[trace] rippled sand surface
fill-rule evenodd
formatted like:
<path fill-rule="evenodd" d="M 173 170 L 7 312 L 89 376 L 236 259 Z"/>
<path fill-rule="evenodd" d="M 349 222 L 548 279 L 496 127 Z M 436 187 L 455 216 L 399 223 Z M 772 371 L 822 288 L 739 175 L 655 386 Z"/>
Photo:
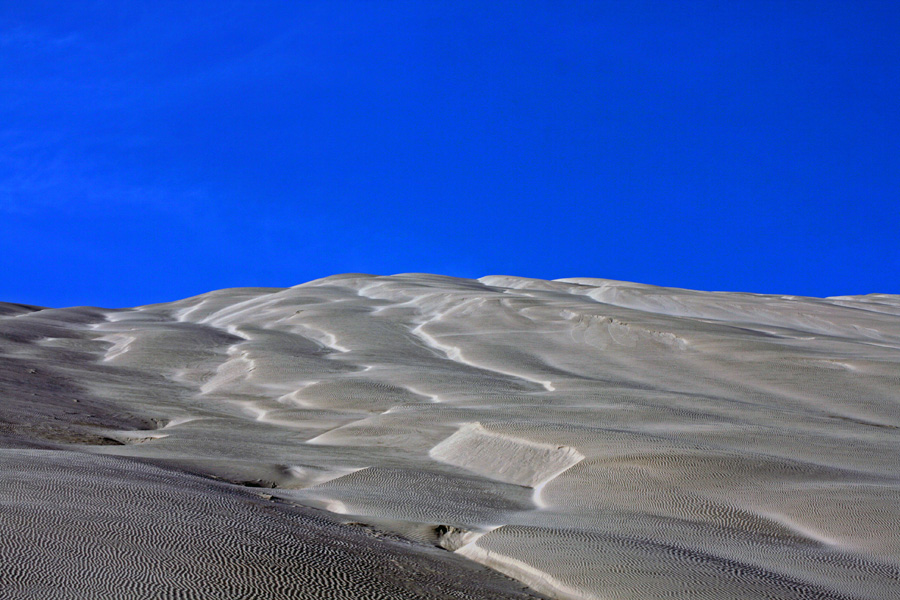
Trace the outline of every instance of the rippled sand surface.
<path fill-rule="evenodd" d="M 103 597 L 108 586 L 133 590 L 133 597 L 206 597 L 215 581 L 235 597 L 360 598 L 525 598 L 522 586 L 477 566 L 478 562 L 553 598 L 897 599 L 900 588 L 900 296 L 877 295 L 821 299 L 667 289 L 600 279 L 545 281 L 499 276 L 468 280 L 412 273 L 388 277 L 343 274 L 287 289 L 227 289 L 171 303 L 118 310 L 0 305 L 0 524 L 13 534 L 0 543 L 4 597 Z M 77 588 L 74 578 L 90 575 L 89 588 Z"/>

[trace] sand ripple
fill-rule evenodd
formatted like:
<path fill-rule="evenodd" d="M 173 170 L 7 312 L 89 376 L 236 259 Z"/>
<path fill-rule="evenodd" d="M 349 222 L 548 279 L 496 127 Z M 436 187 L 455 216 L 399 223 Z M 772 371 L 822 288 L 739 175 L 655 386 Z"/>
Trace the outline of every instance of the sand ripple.
<path fill-rule="evenodd" d="M 2 547 L 4 597 L 49 597 L 47 585 L 89 596 L 145 597 L 157 588 L 207 598 L 209 581 L 219 581 L 237 597 L 480 597 L 426 586 L 447 584 L 420 550 L 402 567 L 435 579 L 418 589 L 394 571 L 392 550 L 368 551 L 370 539 L 387 531 L 454 551 L 432 550 L 456 561 L 447 571 L 458 584 L 459 564 L 482 563 L 557 598 L 793 598 L 894 600 L 900 593 L 900 297 L 885 295 L 827 298 L 696 292 L 599 279 L 545 281 L 496 275 L 473 281 L 418 273 L 383 277 L 349 273 L 288 288 L 222 290 L 167 304 L 117 310 L 0 305 L 0 453 L 0 513 L 8 532 Z M 371 537 L 358 548 L 339 532 L 331 543 L 306 532 L 308 513 L 291 513 L 293 503 L 330 510 Z M 259 489 L 283 501 L 272 513 L 262 499 L 187 474 L 200 474 Z M 89 589 L 65 574 L 91 573 Z M 201 559 L 189 565 L 173 547 Z M 47 583 L 28 565 L 38 560 Z"/>

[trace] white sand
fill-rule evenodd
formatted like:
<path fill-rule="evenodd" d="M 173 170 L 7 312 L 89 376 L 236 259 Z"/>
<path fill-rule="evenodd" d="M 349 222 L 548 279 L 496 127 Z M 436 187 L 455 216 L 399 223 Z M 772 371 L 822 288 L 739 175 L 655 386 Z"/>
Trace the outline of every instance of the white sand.
<path fill-rule="evenodd" d="M 31 446 L 130 458 L 266 489 L 266 493 L 456 551 L 557 598 L 836 598 L 897 599 L 900 589 L 900 297 L 884 295 L 824 299 L 688 291 L 597 279 L 546 281 L 500 276 L 469 280 L 411 273 L 389 277 L 344 274 L 285 289 L 223 290 L 177 302 L 115 311 L 85 308 L 34 311 L 17 305 L 0 306 L 0 380 L 8 399 L 0 409 L 0 444 L 7 449 Z M 122 475 L 126 486 L 143 486 L 141 478 Z M 344 596 L 323 587 L 322 598 Z M 55 487 L 40 501 L 53 504 Z"/>

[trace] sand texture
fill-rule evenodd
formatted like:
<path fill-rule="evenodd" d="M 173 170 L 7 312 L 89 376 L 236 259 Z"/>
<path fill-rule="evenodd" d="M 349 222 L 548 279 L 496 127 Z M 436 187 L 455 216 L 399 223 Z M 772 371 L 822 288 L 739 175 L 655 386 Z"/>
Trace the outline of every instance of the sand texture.
<path fill-rule="evenodd" d="M 286 288 L 227 289 L 175 302 L 128 309 L 0 307 L 0 598 L 488 598 L 781 600 L 798 599 L 894 600 L 900 596 L 900 296 L 876 295 L 824 299 L 668 289 L 601 279 L 535 280 L 497 275 L 473 281 L 419 273 L 386 277 L 349 274 Z"/>

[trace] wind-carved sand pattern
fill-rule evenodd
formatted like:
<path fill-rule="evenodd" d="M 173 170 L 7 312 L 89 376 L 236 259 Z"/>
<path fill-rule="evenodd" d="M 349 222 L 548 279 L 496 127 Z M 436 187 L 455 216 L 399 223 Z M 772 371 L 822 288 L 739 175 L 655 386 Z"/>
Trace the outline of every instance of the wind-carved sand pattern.
<path fill-rule="evenodd" d="M 179 301 L 130 309 L 52 309 L 0 303 L 0 526 L 0 598 L 120 597 L 347 598 L 639 598 L 895 600 L 900 588 L 900 296 L 879 295 L 823 299 L 677 290 L 599 279 L 547 281 L 501 276 L 470 280 L 419 274 L 382 277 L 351 273 L 293 287 L 222 290 Z"/>

